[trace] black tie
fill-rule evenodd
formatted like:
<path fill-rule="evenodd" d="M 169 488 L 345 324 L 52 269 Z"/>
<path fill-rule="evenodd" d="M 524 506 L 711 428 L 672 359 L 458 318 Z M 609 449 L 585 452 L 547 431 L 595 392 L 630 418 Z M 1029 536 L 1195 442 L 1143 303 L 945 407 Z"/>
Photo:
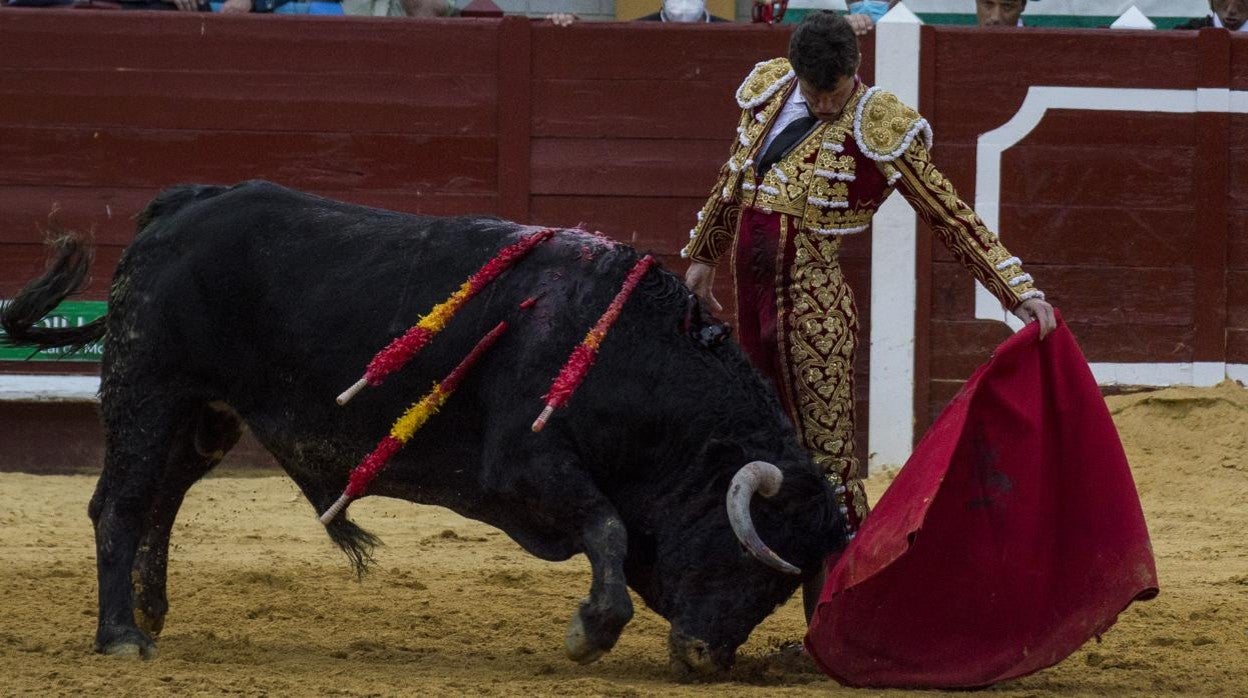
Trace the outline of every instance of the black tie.
<path fill-rule="evenodd" d="M 807 116 L 797 118 L 782 130 L 772 142 L 760 160 L 757 172 L 761 175 L 765 173 L 808 133 L 818 120 L 810 111 L 809 106 L 806 106 Z"/>

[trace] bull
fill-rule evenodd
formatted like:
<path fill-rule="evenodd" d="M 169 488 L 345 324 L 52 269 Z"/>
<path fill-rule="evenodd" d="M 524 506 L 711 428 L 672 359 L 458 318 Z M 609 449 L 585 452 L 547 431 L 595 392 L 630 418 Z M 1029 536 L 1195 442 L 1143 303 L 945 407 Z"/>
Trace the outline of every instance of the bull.
<path fill-rule="evenodd" d="M 441 506 L 496 527 L 538 558 L 557 562 L 583 552 L 593 569 L 589 593 L 572 615 L 565 648 L 572 660 L 590 663 L 611 649 L 633 614 L 628 587 L 670 623 L 669 660 L 676 671 L 708 673 L 726 669 L 749 633 L 846 541 L 845 523 L 830 486 L 801 447 L 776 397 L 733 341 L 714 341 L 717 325 L 674 274 L 656 267 L 645 276 L 600 348 L 597 362 L 569 403 L 539 434 L 529 428 L 553 375 L 609 302 L 638 256 L 635 250 L 581 230 L 561 230 L 466 305 L 428 348 L 400 373 L 340 408 L 333 398 L 356 379 L 374 351 L 401 333 L 496 253 L 534 229 L 497 219 L 424 217 L 346 204 L 258 181 L 232 187 L 185 185 L 162 191 L 138 217 L 138 233 L 115 269 L 106 316 L 79 328 L 43 328 L 35 323 L 82 286 L 91 262 L 91 245 L 72 234 L 56 240 L 49 267 L 0 313 L 11 343 L 44 348 L 77 346 L 104 338 L 99 406 L 106 439 L 104 466 L 89 507 L 96 543 L 99 603 L 96 651 L 151 658 L 167 613 L 166 572 L 170 531 L 187 489 L 216 465 L 248 427 L 321 514 L 342 492 L 351 468 L 387 433 L 391 421 L 453 366 L 483 333 L 503 318 L 513 325 L 442 408 L 371 485 L 370 493 Z M 327 533 L 362 573 L 379 541 L 343 515 L 328 523 Z"/>

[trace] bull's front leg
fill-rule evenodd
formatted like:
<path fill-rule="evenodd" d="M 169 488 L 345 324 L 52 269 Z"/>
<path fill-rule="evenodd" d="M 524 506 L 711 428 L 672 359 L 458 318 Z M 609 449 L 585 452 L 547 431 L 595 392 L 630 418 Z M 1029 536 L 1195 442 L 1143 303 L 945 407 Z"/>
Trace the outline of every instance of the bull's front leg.
<path fill-rule="evenodd" d="M 488 494 L 499 499 L 498 509 L 522 513 L 511 520 L 512 534 L 533 553 L 550 560 L 565 559 L 576 552 L 584 552 L 592 568 L 592 580 L 589 597 L 583 600 L 570 622 L 564 641 L 569 658 L 581 663 L 594 662 L 612 648 L 634 612 L 626 584 L 623 564 L 628 551 L 627 529 L 615 508 L 585 471 L 576 456 L 545 441 L 535 442 L 525 438 L 529 428 L 526 422 L 512 432 L 502 428 L 494 430 L 486 446 L 481 480 Z M 526 444 L 528 448 L 517 448 L 516 444 Z"/>
<path fill-rule="evenodd" d="M 592 570 L 592 581 L 589 597 L 582 601 L 568 628 L 565 643 L 569 657 L 580 663 L 589 663 L 598 659 L 613 647 L 623 629 L 633 615 L 633 606 L 627 590 L 623 564 L 627 551 L 627 532 L 620 518 L 611 510 L 601 512 L 587 522 L 582 532 L 582 543 Z"/>

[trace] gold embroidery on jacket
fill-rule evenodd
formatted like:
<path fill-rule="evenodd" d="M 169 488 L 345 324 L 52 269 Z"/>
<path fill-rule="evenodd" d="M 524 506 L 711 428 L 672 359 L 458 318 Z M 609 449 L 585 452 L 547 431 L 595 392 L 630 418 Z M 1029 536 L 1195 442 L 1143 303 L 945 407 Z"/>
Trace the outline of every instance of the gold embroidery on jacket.
<path fill-rule="evenodd" d="M 744 197 L 741 186 L 743 178 L 753 183 L 752 168 L 748 163 L 790 93 L 788 89 L 781 89 L 756 114 L 753 109 L 743 109 L 739 122 L 737 135 L 729 150 L 730 154 L 690 235 L 691 240 L 682 251 L 683 256 L 698 262 L 715 265 L 720 257 L 731 245 L 736 236 L 742 202 L 752 203 L 753 191 Z M 758 69 L 747 78 L 747 83 L 757 78 L 760 74 Z M 788 60 L 780 59 L 787 72 Z M 765 90 L 771 83 L 762 86 Z M 768 65 L 780 63 L 772 61 Z M 772 76 L 773 81 L 780 76 Z"/>
<path fill-rule="evenodd" d="M 861 138 L 860 144 L 870 157 L 891 159 L 898 156 L 908 138 L 913 138 L 916 133 L 924 129 L 925 124 L 918 112 L 904 104 L 893 94 L 876 88 L 867 98 L 862 107 L 862 116 L 859 127 Z"/>
<path fill-rule="evenodd" d="M 753 195 L 751 206 L 761 209 L 800 215 L 804 209 L 815 166 L 808 162 L 819 148 L 826 125 L 821 124 L 815 128 L 809 136 L 800 142 L 778 163 L 761 176 L 761 181 Z M 756 167 L 751 167 L 745 174 L 746 181 L 756 181 Z"/>
<path fill-rule="evenodd" d="M 870 224 L 875 213 L 875 208 L 843 209 L 835 209 L 823 211 L 814 206 L 808 206 L 803 221 L 803 228 L 813 231 L 833 232 L 838 231 L 857 232 Z"/>
<path fill-rule="evenodd" d="M 844 184 L 854 178 L 856 163 L 852 156 L 843 155 L 844 143 L 851 131 L 856 102 L 867 91 L 861 85 L 851 97 L 841 115 L 834 121 L 821 123 L 768 171 L 761 174 L 761 180 L 755 192 L 744 192 L 743 200 L 745 205 L 764 210 L 788 213 L 804 220 L 824 209 L 840 209 L 846 206 L 848 188 Z M 753 181 L 758 172 L 753 169 L 745 171 L 744 181 Z"/>
<path fill-rule="evenodd" d="M 759 98 L 776 89 L 776 83 L 787 79 L 792 79 L 790 62 L 785 58 L 777 58 L 757 64 L 739 87 L 736 96 L 738 103 L 747 109 L 746 105 L 757 102 Z M 774 95 L 770 99 L 774 99 Z"/>
<path fill-rule="evenodd" d="M 826 200 L 830 202 L 848 202 L 848 183 L 844 181 L 831 181 L 822 177 L 813 177 L 813 181 L 810 187 L 809 194 L 809 198 L 818 198 Z"/>
<path fill-rule="evenodd" d="M 776 116 L 781 109 L 789 93 L 786 89 L 779 92 L 780 98 L 774 98 L 754 116 L 751 110 L 743 111 L 733 155 L 730 159 L 737 166 L 739 173 L 738 180 L 743 178 L 750 182 L 754 180 L 746 174 L 747 170 L 752 173 L 754 168 L 747 166 L 747 161 L 756 156 L 762 141 L 770 129 Z"/>
<path fill-rule="evenodd" d="M 895 162 L 900 173 L 899 188 L 916 211 L 964 267 L 1006 306 L 1012 308 L 1017 305 L 1022 294 L 1034 290 L 1034 284 L 1024 275 L 1021 266 L 969 206 L 959 198 L 951 183 L 931 162 L 927 149 L 916 141 L 910 145 L 904 156 Z M 1015 260 L 1001 269 L 996 268 L 1009 260 Z"/>

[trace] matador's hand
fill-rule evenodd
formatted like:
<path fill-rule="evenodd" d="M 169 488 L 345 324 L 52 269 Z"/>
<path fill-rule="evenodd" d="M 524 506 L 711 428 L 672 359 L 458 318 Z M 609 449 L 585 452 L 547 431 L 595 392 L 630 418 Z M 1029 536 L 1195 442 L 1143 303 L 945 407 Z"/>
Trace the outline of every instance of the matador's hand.
<path fill-rule="evenodd" d="M 1056 320 L 1053 308 L 1047 301 L 1037 298 L 1033 298 L 1022 303 L 1012 311 L 1017 317 L 1027 323 L 1039 321 L 1040 325 L 1040 337 L 1042 341 L 1056 326 Z"/>
<path fill-rule="evenodd" d="M 723 308 L 713 295 L 713 287 L 715 268 L 710 265 L 695 261 L 690 264 L 686 274 L 685 281 L 689 288 L 702 302 L 706 306 L 716 312 L 722 312 Z"/>

